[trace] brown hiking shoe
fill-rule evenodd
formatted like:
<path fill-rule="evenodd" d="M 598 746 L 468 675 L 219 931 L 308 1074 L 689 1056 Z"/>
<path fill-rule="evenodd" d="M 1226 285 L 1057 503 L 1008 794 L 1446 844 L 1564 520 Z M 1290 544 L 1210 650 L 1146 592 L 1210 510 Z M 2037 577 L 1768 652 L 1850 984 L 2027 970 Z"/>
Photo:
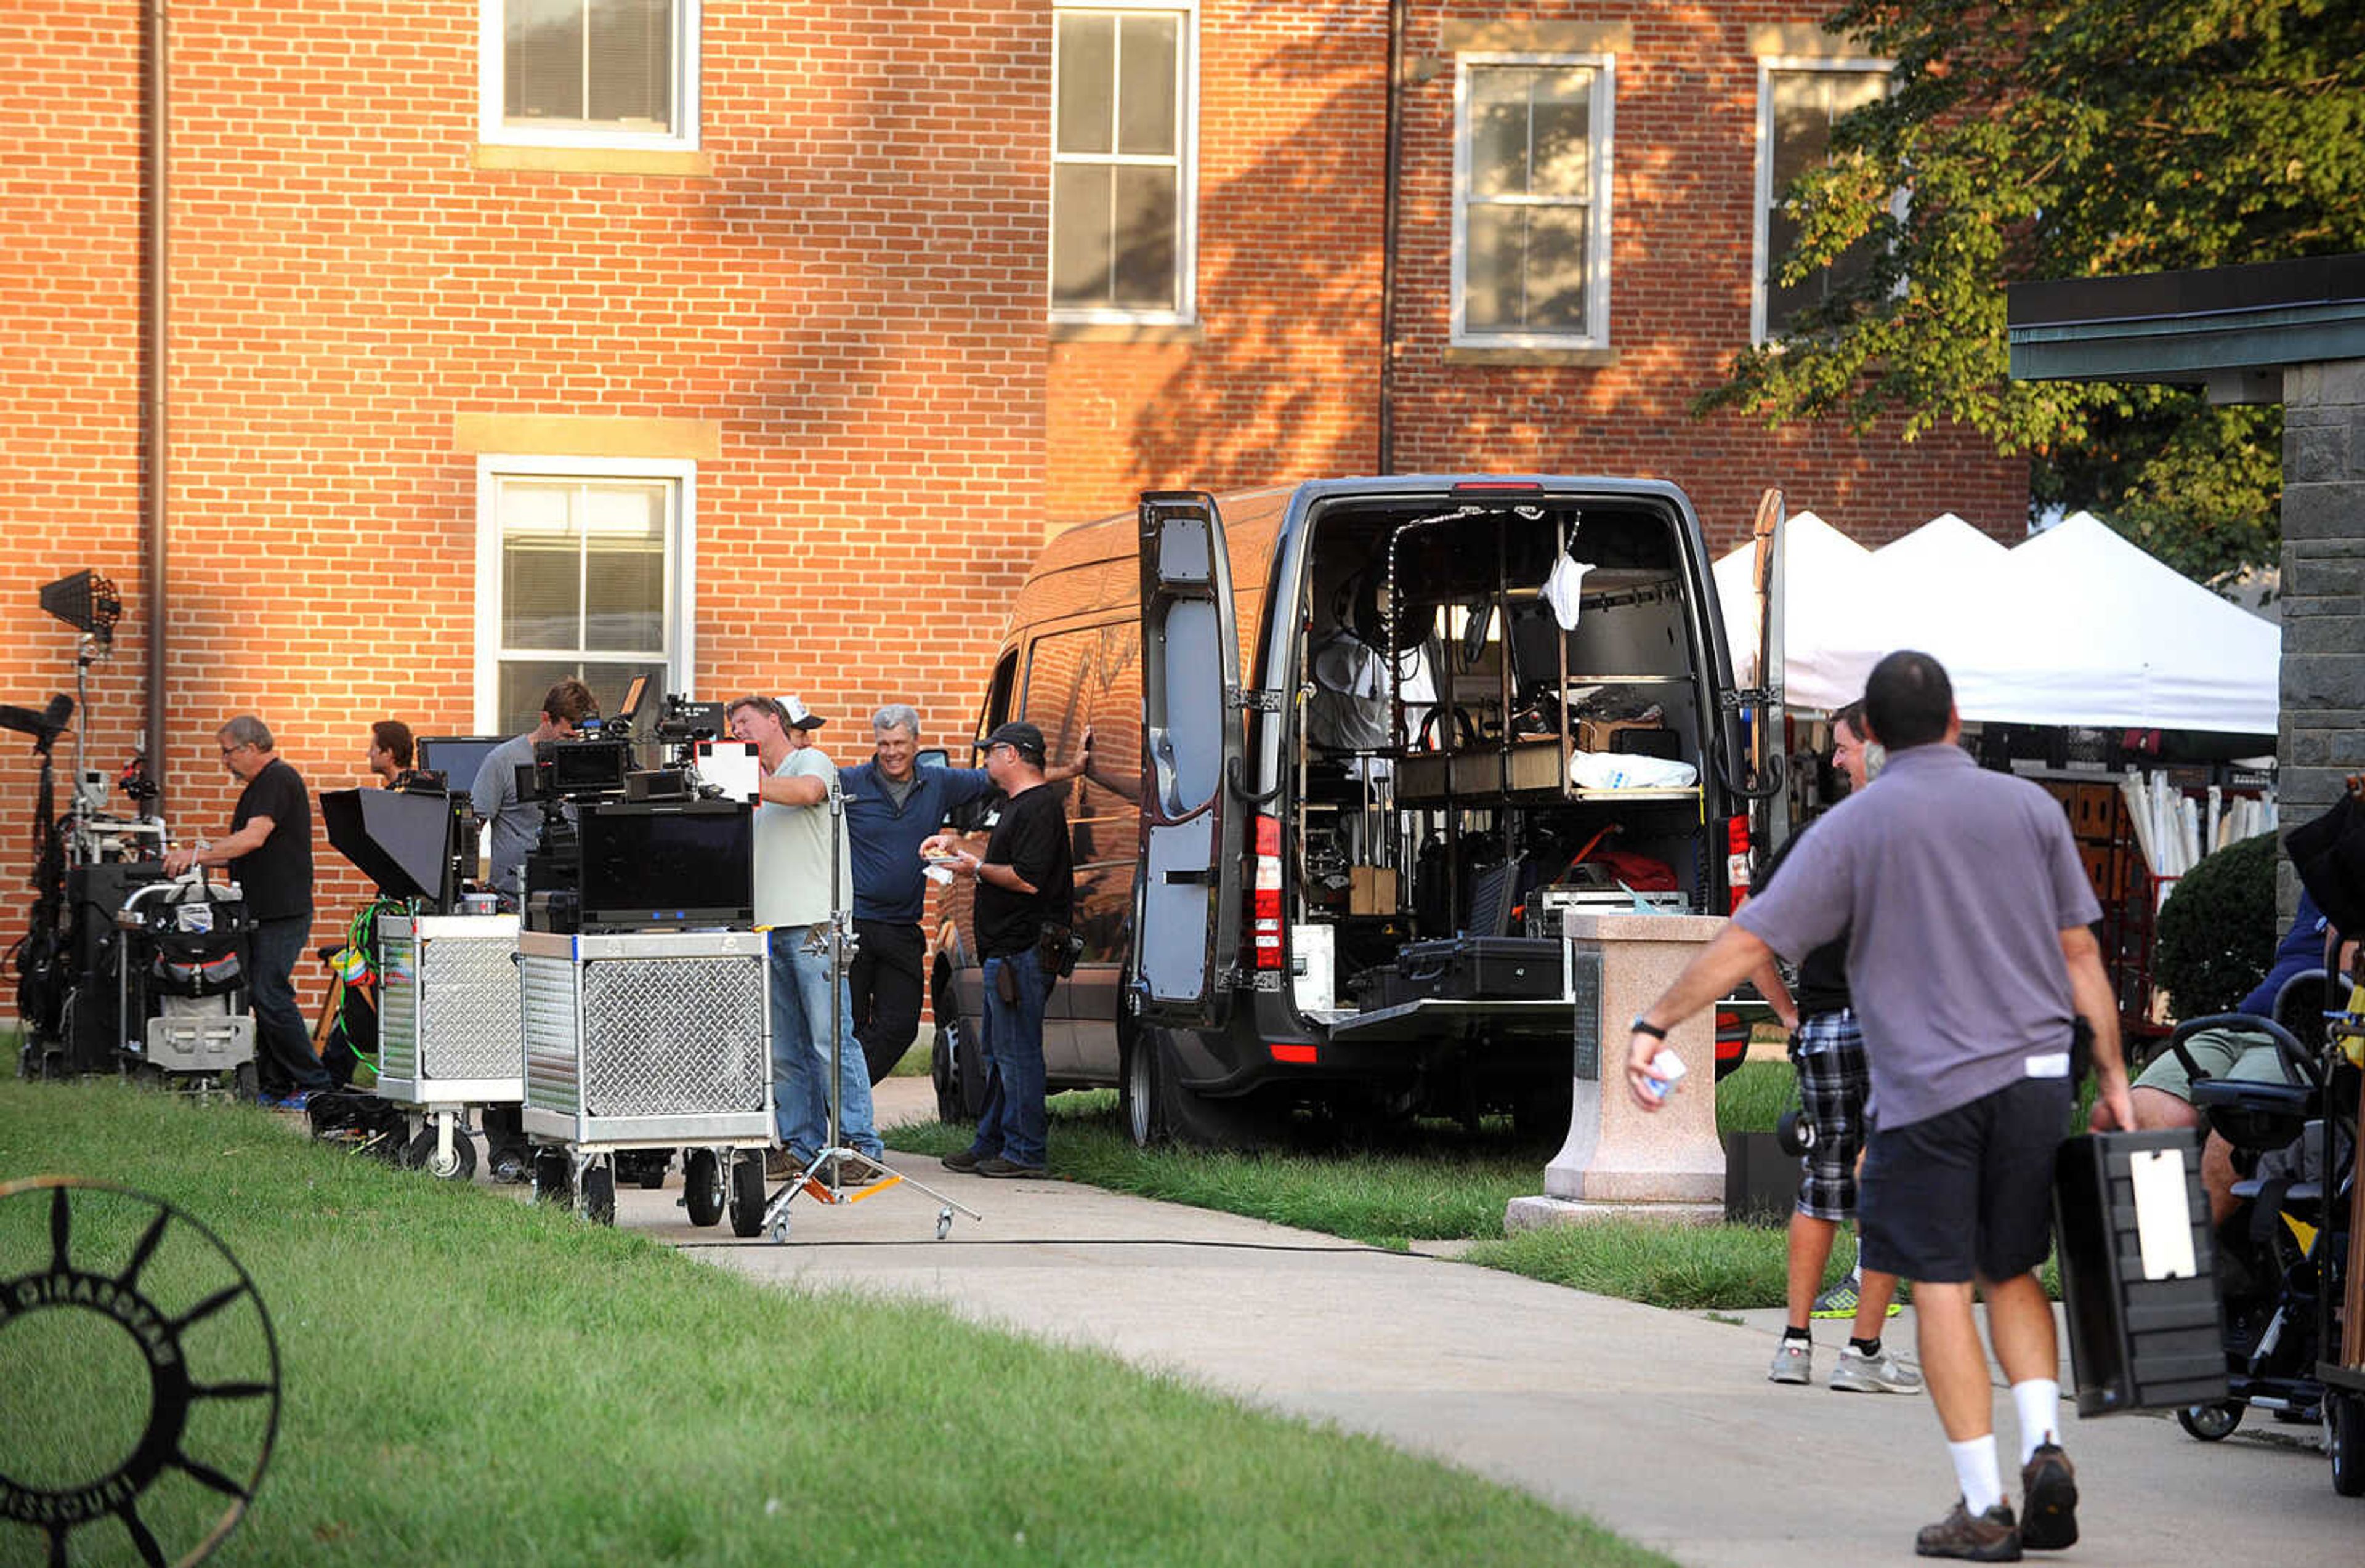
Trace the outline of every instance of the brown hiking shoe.
<path fill-rule="evenodd" d="M 2059 1446 L 2048 1443 L 2038 1446 L 2023 1470 L 2022 1545 L 2032 1550 L 2060 1550 L 2073 1545 L 2079 1537 L 2075 1513 L 2078 1497 L 2074 1466 Z"/>
<path fill-rule="evenodd" d="M 2019 1561 L 2022 1557 L 2022 1539 L 2010 1503 L 2001 1500 L 1980 1516 L 1971 1516 L 1960 1495 L 1946 1518 L 1918 1531 L 1916 1555 L 1989 1562 Z"/>

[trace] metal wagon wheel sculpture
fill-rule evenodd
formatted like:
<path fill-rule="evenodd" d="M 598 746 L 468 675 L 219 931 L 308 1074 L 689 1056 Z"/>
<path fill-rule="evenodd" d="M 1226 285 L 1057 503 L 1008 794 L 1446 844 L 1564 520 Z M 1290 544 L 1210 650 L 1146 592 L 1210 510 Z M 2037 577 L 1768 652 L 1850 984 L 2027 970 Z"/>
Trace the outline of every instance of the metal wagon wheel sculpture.
<path fill-rule="evenodd" d="M 15 1401 L 44 1404 L 39 1412 L 17 1409 L 14 1437 L 0 1435 L 0 1543 L 19 1530 L 42 1535 L 52 1568 L 76 1562 L 76 1551 L 120 1553 L 119 1530 L 147 1564 L 195 1564 L 211 1553 L 244 1517 L 271 1457 L 281 1408 L 280 1360 L 269 1316 L 252 1279 L 219 1237 L 182 1209 L 133 1189 L 76 1177 L 47 1175 L 0 1184 L 0 1380 L 16 1388 Z M 104 1416 L 140 1408 L 145 1386 L 136 1435 L 120 1459 Z M 125 1376 L 107 1368 L 129 1367 L 118 1331 L 134 1347 L 140 1368 Z M 57 1440 L 83 1421 L 83 1443 Z M 160 1483 L 170 1488 L 170 1506 L 156 1503 Z M 93 1395 L 73 1408 L 77 1390 Z"/>

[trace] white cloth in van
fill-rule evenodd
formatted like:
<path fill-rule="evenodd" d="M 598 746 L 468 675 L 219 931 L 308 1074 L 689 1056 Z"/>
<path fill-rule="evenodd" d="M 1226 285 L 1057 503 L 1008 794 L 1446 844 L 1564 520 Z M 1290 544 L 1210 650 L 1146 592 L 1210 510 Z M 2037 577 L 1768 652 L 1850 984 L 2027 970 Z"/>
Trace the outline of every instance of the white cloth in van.
<path fill-rule="evenodd" d="M 1687 788 L 1697 782 L 1698 773 L 1695 766 L 1677 760 L 1609 752 L 1579 751 L 1572 754 L 1569 767 L 1572 783 L 1580 788 L 1598 790 Z"/>
<path fill-rule="evenodd" d="M 1581 604 L 1581 587 L 1585 576 L 1595 568 L 1593 564 L 1577 562 L 1564 550 L 1542 585 L 1541 594 L 1553 611 L 1556 622 L 1564 632 L 1573 632 L 1578 625 Z"/>

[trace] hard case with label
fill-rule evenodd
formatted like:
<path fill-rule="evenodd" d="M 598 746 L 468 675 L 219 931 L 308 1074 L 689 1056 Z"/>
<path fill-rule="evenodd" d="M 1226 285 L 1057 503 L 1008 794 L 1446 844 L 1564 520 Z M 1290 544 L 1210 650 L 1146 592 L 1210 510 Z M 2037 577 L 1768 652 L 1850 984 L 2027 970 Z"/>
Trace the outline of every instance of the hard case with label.
<path fill-rule="evenodd" d="M 2224 1325 L 2216 1285 L 2207 1201 L 2200 1178 L 2200 1139 L 2191 1130 L 2088 1134 L 2065 1140 L 2057 1155 L 2054 1195 L 2057 1248 L 2079 1414 L 2090 1417 L 2145 1408 L 2178 1408 L 2219 1401 L 2227 1395 Z"/>

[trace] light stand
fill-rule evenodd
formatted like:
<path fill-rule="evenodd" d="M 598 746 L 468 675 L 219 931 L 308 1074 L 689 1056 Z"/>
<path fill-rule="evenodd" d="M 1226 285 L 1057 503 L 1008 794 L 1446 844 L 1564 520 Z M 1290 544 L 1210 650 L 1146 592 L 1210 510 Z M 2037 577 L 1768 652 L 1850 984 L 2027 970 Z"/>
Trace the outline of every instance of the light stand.
<path fill-rule="evenodd" d="M 839 868 L 844 860 L 845 797 L 834 766 L 825 790 L 831 826 L 829 877 L 831 909 L 824 931 L 809 935 L 804 951 L 829 955 L 830 1060 L 825 1097 L 828 1111 L 826 1144 L 801 1172 L 793 1173 L 768 1203 L 762 1224 L 776 1243 L 786 1243 L 790 1230 L 790 1209 L 799 1193 L 807 1193 L 823 1204 L 851 1204 L 907 1182 L 940 1204 L 936 1233 L 939 1241 L 947 1237 L 956 1212 L 981 1222 L 980 1214 L 873 1157 L 844 1145 L 842 1130 L 842 1065 L 845 1011 L 842 991 L 857 940 L 851 930 L 852 913 L 841 904 Z M 848 1179 L 851 1170 L 865 1172 L 859 1180 Z"/>

